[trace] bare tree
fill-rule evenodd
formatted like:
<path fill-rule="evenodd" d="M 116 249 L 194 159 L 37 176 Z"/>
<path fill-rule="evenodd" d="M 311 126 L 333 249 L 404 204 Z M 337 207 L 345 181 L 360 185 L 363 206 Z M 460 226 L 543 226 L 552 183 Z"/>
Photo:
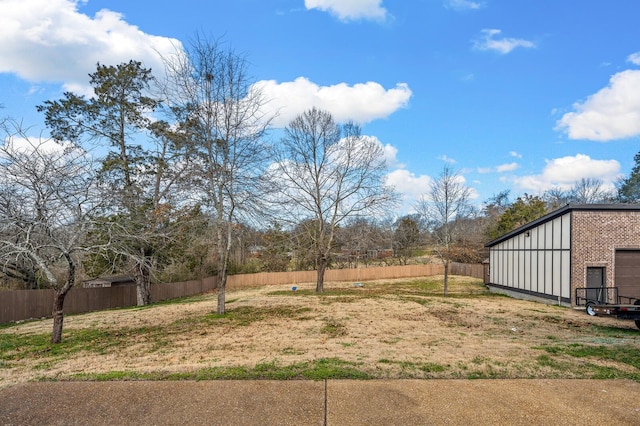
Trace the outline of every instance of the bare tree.
<path fill-rule="evenodd" d="M 354 217 L 347 221 L 338 229 L 337 238 L 342 249 L 340 259 L 346 267 L 352 268 L 358 268 L 359 263 L 362 262 L 366 265 L 374 261 L 384 260 L 384 257 L 393 246 L 392 237 L 376 220 L 360 217 Z"/>
<path fill-rule="evenodd" d="M 233 242 L 232 233 L 234 224 L 243 220 L 247 221 L 264 210 L 262 203 L 263 195 L 269 188 L 264 172 L 269 162 L 269 150 L 263 140 L 271 119 L 262 113 L 266 101 L 248 75 L 248 64 L 244 56 L 198 34 L 191 42 L 185 53 L 179 50 L 173 57 L 164 58 L 168 76 L 165 85 L 165 95 L 172 106 L 179 124 L 179 130 L 197 152 L 196 174 L 202 177 L 199 184 L 206 206 L 210 207 L 214 222 L 218 269 L 218 298 L 217 313 L 225 314 L 226 284 L 231 250 Z"/>
<path fill-rule="evenodd" d="M 6 125 L 9 120 L 9 118 L 5 116 L 0 116 L 0 129 L 6 130 Z M 0 104 L 0 110 L 4 109 L 4 105 L 2 104 Z"/>
<path fill-rule="evenodd" d="M 546 203 L 548 210 L 554 210 L 559 208 L 573 201 L 571 192 L 558 187 L 555 187 L 550 189 L 546 190 L 542 196 L 542 200 Z"/>
<path fill-rule="evenodd" d="M 283 230 L 280 224 L 275 223 L 271 225 L 262 233 L 259 250 L 259 256 L 263 271 L 270 272 L 276 272 L 287 271 L 290 265 L 292 248 L 290 233 Z"/>
<path fill-rule="evenodd" d="M 432 182 L 428 192 L 423 195 L 417 207 L 418 211 L 424 216 L 426 221 L 430 224 L 431 234 L 434 239 L 434 249 L 444 265 L 444 296 L 448 296 L 448 270 L 452 255 L 452 249 L 460 237 L 462 219 L 466 218 L 472 210 L 470 203 L 471 189 L 464 184 L 464 179 L 449 166 L 445 165 L 439 177 Z"/>
<path fill-rule="evenodd" d="M 29 138 L 20 129 L 10 136 L 0 151 L 0 173 L 3 177 L 0 183 L 0 258 L 4 264 L 19 264 L 25 262 L 33 264 L 46 285 L 54 290 L 52 344 L 61 342 L 64 317 L 63 311 L 64 301 L 69 290 L 74 286 L 81 253 L 87 251 L 86 236 L 91 226 L 90 217 L 97 205 L 93 168 L 84 151 L 70 144 L 58 145 L 50 141 Z"/>
<path fill-rule="evenodd" d="M 570 191 L 570 198 L 572 202 L 584 204 L 611 203 L 615 196 L 614 192 L 606 188 L 602 180 L 595 178 L 583 178 L 574 184 Z"/>
<path fill-rule="evenodd" d="M 413 256 L 413 251 L 419 246 L 421 239 L 419 224 L 417 220 L 411 216 L 403 216 L 397 223 L 394 233 L 394 249 L 396 257 L 399 259 L 401 264 L 405 265 L 408 263 L 408 259 Z"/>
<path fill-rule="evenodd" d="M 336 228 L 348 218 L 374 214 L 395 201 L 395 195 L 391 188 L 385 186 L 383 180 L 386 169 L 382 145 L 361 135 L 359 127 L 352 123 L 337 126 L 330 113 L 313 108 L 295 118 L 286 128 L 277 157 L 276 169 L 282 180 L 282 189 L 275 201 L 280 202 L 282 214 L 295 224 L 303 220 L 314 226 L 309 228 L 307 234 L 313 243 L 312 252 L 316 260 L 317 270 L 316 292 L 323 292 L 325 270 L 328 264 L 336 235 Z"/>

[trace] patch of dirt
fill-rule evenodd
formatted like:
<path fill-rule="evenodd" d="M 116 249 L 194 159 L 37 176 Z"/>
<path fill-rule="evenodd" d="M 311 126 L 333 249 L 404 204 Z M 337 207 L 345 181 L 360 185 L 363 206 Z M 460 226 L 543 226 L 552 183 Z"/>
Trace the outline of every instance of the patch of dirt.
<path fill-rule="evenodd" d="M 80 351 L 62 359 L 41 357 L 0 363 L 0 387 L 39 378 L 61 378 L 80 373 L 101 373 L 117 371 L 156 372 L 188 372 L 210 367 L 253 366 L 262 363 L 285 365 L 325 358 L 336 358 L 353 363 L 380 378 L 414 377 L 461 378 L 472 376 L 513 378 L 552 377 L 557 373 L 539 366 L 535 359 L 545 353 L 539 347 L 556 342 L 586 342 L 590 337 L 589 324 L 634 329 L 634 323 L 607 318 L 589 317 L 582 311 L 484 294 L 480 283 L 463 277 L 451 277 L 450 298 L 418 291 L 415 286 L 403 292 L 402 287 L 406 280 L 367 282 L 359 289 L 348 283 L 326 283 L 327 294 L 320 296 L 313 294 L 314 284 L 298 284 L 298 292 L 293 292 L 290 286 L 275 286 L 227 291 L 227 317 L 215 318 L 217 296 L 213 293 L 197 301 L 131 309 L 114 310 L 71 316 L 65 319 L 65 331 L 95 329 L 119 335 L 120 343 L 100 351 Z M 51 319 L 20 324 L 0 330 L 0 340 L 3 334 L 48 334 L 51 330 Z M 630 344 L 640 345 L 640 333 Z"/>

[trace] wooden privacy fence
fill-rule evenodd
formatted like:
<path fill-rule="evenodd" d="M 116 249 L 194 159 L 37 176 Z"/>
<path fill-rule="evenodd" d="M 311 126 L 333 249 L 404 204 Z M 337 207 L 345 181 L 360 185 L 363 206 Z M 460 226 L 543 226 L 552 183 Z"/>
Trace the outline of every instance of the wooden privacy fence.
<path fill-rule="evenodd" d="M 74 314 L 121 307 L 135 306 L 137 302 L 136 297 L 136 287 L 132 285 L 104 288 L 74 288 L 67 294 L 64 304 L 64 314 Z M 53 303 L 54 291 L 50 289 L 43 290 L 27 290 L 5 291 L 0 292 L 0 323 L 23 320 L 33 318 L 51 317 Z M 199 280 L 166 284 L 152 284 L 151 288 L 152 300 L 155 302 L 187 296 L 201 294 L 216 288 L 216 277 Z"/>
<path fill-rule="evenodd" d="M 410 265 L 400 266 L 378 267 L 354 269 L 330 269 L 325 271 L 325 281 L 355 281 L 353 282 L 381 279 L 407 278 L 442 274 L 444 270 L 442 264 L 428 264 L 426 265 Z M 291 272 L 271 272 L 252 274 L 233 275 L 228 277 L 227 288 L 234 289 L 255 286 L 287 284 L 295 284 L 315 282 L 317 275 L 316 271 L 293 271 Z"/>
<path fill-rule="evenodd" d="M 480 279 L 484 279 L 485 271 L 484 265 L 480 264 L 469 264 L 455 263 L 451 263 L 449 269 L 449 270 L 452 275 L 456 275 L 467 276 Z"/>
<path fill-rule="evenodd" d="M 66 297 L 63 309 L 67 315 L 136 305 L 136 287 L 131 285 L 105 288 L 73 288 Z M 0 323 L 51 316 L 54 291 L 49 290 L 21 290 L 0 292 Z M 338 269 L 326 270 L 325 281 L 351 281 L 355 282 L 382 279 L 391 279 L 441 275 L 444 270 L 442 264 L 429 264 L 353 269 Z M 237 289 L 256 286 L 310 283 L 316 282 L 316 271 L 297 271 L 293 272 L 279 272 L 233 275 L 228 277 L 227 289 Z M 217 288 L 216 276 L 199 280 L 166 284 L 153 284 L 151 288 L 153 302 L 205 293 Z M 483 265 L 472 265 L 453 263 L 449 265 L 451 274 L 483 278 Z"/>

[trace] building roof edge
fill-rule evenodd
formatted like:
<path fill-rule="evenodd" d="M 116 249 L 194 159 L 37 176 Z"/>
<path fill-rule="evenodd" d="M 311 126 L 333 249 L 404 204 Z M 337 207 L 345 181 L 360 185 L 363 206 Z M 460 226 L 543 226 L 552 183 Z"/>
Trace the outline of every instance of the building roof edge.
<path fill-rule="evenodd" d="M 485 247 L 489 248 L 494 246 L 517 235 L 556 218 L 572 211 L 636 211 L 640 212 L 640 204 L 567 204 L 537 219 L 519 227 L 485 244 Z"/>

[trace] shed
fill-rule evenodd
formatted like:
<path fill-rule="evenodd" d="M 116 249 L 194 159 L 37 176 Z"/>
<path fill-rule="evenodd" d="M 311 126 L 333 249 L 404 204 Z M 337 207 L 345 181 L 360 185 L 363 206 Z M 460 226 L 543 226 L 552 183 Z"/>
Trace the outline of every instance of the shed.
<path fill-rule="evenodd" d="M 569 204 L 498 238 L 484 245 L 489 249 L 489 262 L 488 285 L 491 290 L 523 298 L 533 298 L 569 306 L 578 306 L 589 300 L 614 303 L 628 303 L 630 298 L 640 298 L 640 205 L 622 204 Z"/>
<path fill-rule="evenodd" d="M 83 282 L 83 288 L 97 288 L 114 287 L 126 285 L 135 285 L 136 283 L 134 278 L 130 276 L 126 275 L 121 275 L 115 276 L 102 277 L 89 280 Z"/>

